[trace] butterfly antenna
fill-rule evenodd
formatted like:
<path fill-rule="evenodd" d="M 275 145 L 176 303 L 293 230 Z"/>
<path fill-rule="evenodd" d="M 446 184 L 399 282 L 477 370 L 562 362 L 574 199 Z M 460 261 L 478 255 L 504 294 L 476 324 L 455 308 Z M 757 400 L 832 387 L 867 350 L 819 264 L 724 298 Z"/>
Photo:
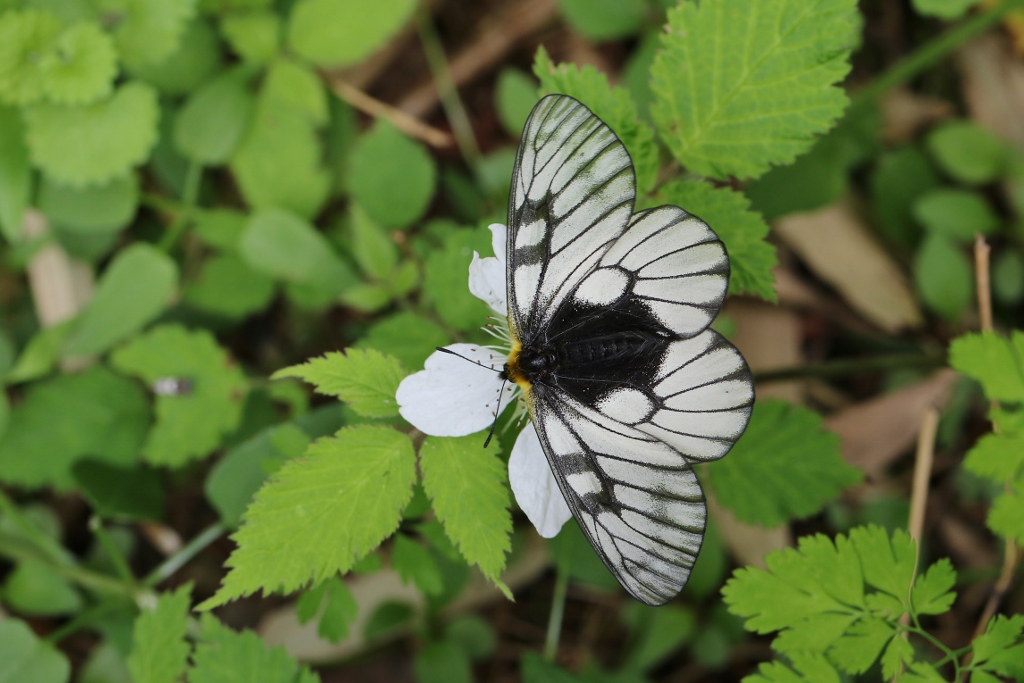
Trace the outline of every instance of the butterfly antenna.
<path fill-rule="evenodd" d="M 501 399 L 507 380 L 503 380 L 502 386 L 499 391 L 498 402 L 494 413 L 495 417 L 488 435 L 484 444 L 484 448 L 487 448 L 494 434 L 498 418 L 498 415 L 500 415 Z"/>
<path fill-rule="evenodd" d="M 484 364 L 479 361 L 471 359 L 449 349 L 442 347 L 435 347 L 437 351 L 453 355 L 474 364 L 497 373 L 502 371 Z"/>

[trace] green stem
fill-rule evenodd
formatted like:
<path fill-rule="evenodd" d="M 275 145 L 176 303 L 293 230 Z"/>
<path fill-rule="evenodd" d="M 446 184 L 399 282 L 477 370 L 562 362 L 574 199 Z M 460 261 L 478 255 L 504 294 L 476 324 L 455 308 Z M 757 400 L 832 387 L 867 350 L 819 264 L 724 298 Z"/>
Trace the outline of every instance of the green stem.
<path fill-rule="evenodd" d="M 557 653 L 562 625 L 567 594 L 568 580 L 568 568 L 559 563 L 556 572 L 556 580 L 545 640 L 543 656 L 546 661 L 553 662 Z"/>
<path fill-rule="evenodd" d="M 103 594 L 123 596 L 134 599 L 136 592 L 134 585 L 126 583 L 103 574 L 86 569 L 77 565 L 56 562 L 42 552 L 38 548 L 26 546 L 21 540 L 5 534 L 0 534 L 0 555 L 5 557 L 14 562 L 40 562 L 48 565 L 65 578 L 85 588 Z"/>
<path fill-rule="evenodd" d="M 83 611 L 67 622 L 47 635 L 44 640 L 51 645 L 55 645 L 65 638 L 87 626 L 118 607 L 121 603 L 110 600 L 105 600 Z"/>
<path fill-rule="evenodd" d="M 94 516 L 90 519 L 89 526 L 95 535 L 100 545 L 111 560 L 115 570 L 120 578 L 127 583 L 131 584 L 135 584 L 135 577 L 132 572 L 126 559 L 104 527 L 101 518 Z"/>
<path fill-rule="evenodd" d="M 946 362 L 946 357 L 942 355 L 916 354 L 894 354 L 890 355 L 882 355 L 861 359 L 845 359 L 754 373 L 754 379 L 761 383 L 816 377 L 828 377 L 848 375 L 866 371 L 913 368 L 930 368 L 943 366 Z"/>
<path fill-rule="evenodd" d="M 954 666 L 955 675 L 953 681 L 959 681 L 961 677 L 961 669 L 957 658 L 953 657 L 953 651 L 921 627 L 918 621 L 917 615 L 912 615 L 915 626 L 904 626 L 906 630 L 919 636 L 926 640 L 939 650 L 944 653 L 944 660 L 950 658 Z"/>
<path fill-rule="evenodd" d="M 149 587 L 154 586 L 167 579 L 212 543 L 221 537 L 226 531 L 224 525 L 219 522 L 212 525 L 191 540 L 177 552 L 168 558 L 143 579 L 142 584 Z"/>
<path fill-rule="evenodd" d="M 159 246 L 164 252 L 169 252 L 189 224 L 197 204 L 198 194 L 203 172 L 203 165 L 195 162 L 190 162 L 187 168 L 184 184 L 181 209 L 175 216 L 172 223 L 164 235 Z"/>
<path fill-rule="evenodd" d="M 479 179 L 481 154 L 467 113 L 460 99 L 451 74 L 443 46 L 434 28 L 428 7 L 425 3 L 417 14 L 417 27 L 431 73 L 434 79 L 442 106 L 450 123 L 462 156 Z"/>
<path fill-rule="evenodd" d="M 0 489 L 0 510 L 14 525 L 22 536 L 40 553 L 44 556 L 49 564 L 68 566 L 74 564 L 74 558 L 63 546 L 52 538 L 48 536 L 23 514 L 21 509 Z"/>
<path fill-rule="evenodd" d="M 1007 0 L 985 11 L 978 13 L 922 46 L 887 71 L 854 96 L 851 108 L 869 104 L 890 88 L 903 83 L 924 72 L 946 57 L 961 45 L 975 36 L 982 33 L 1001 20 L 1009 11 L 1024 8 L 1024 0 Z"/>

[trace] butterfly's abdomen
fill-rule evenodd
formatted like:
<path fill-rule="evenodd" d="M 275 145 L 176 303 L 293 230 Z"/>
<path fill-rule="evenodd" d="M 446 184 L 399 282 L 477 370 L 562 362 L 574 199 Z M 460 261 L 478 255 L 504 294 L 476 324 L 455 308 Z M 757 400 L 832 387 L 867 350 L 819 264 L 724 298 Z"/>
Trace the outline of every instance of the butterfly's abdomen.
<path fill-rule="evenodd" d="M 660 339 L 645 333 L 628 331 L 566 343 L 558 347 L 559 366 L 571 371 L 609 363 L 631 362 L 649 355 L 656 349 Z"/>

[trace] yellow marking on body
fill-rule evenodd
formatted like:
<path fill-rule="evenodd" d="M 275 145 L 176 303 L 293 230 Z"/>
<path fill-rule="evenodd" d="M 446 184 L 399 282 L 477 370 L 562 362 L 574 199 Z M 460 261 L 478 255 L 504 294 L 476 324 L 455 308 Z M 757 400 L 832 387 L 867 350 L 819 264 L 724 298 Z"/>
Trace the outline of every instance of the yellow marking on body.
<path fill-rule="evenodd" d="M 520 353 L 522 349 L 522 345 L 518 338 L 513 333 L 512 338 L 512 345 L 506 365 L 506 372 L 509 378 L 519 386 L 525 396 L 528 397 L 532 386 L 530 382 L 525 378 L 519 368 L 518 363 Z"/>

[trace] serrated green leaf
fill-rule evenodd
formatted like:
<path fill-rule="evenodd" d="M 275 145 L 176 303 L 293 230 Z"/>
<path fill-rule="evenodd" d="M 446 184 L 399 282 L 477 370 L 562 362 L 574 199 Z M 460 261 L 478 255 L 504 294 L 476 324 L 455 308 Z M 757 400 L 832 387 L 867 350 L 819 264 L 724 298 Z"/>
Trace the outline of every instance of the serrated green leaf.
<path fill-rule="evenodd" d="M 983 436 L 968 453 L 963 464 L 964 468 L 976 475 L 989 478 L 1000 484 L 1009 484 L 1019 476 L 1024 468 L 1024 434 L 1007 435 L 990 433 Z"/>
<path fill-rule="evenodd" d="M 915 653 L 913 645 L 902 636 L 897 635 L 891 638 L 882 655 L 881 660 L 883 675 L 886 679 L 891 679 L 902 671 L 913 662 Z"/>
<path fill-rule="evenodd" d="M 397 246 L 387 233 L 371 219 L 359 205 L 353 204 L 350 208 L 349 222 L 352 236 L 352 254 L 358 264 L 366 274 L 377 280 L 386 280 L 398 263 L 399 255 Z"/>
<path fill-rule="evenodd" d="M 197 163 L 209 165 L 219 165 L 227 162 L 238 146 L 244 133 L 248 130 L 255 105 L 255 99 L 248 88 L 246 74 L 236 71 L 230 71 L 205 83 L 192 94 L 180 111 L 175 121 L 174 140 L 177 149 L 188 158 Z"/>
<path fill-rule="evenodd" d="M 350 268 L 337 256 L 327 239 L 310 224 L 299 216 L 284 209 L 266 208 L 257 211 L 251 216 L 240 241 L 240 253 L 250 267 L 258 271 L 290 283 L 307 285 L 329 297 L 333 296 L 354 283 L 356 279 Z"/>
<path fill-rule="evenodd" d="M 517 138 L 521 135 L 526 121 L 532 108 L 537 103 L 537 84 L 532 78 L 523 72 L 513 68 L 504 68 L 499 72 L 495 90 L 495 106 L 501 124 L 508 133 Z"/>
<path fill-rule="evenodd" d="M 135 683 L 177 683 L 185 673 L 190 647 L 185 638 L 188 628 L 188 615 L 190 604 L 191 584 L 185 584 L 174 591 L 161 594 L 153 607 L 144 610 L 136 620 L 133 631 L 133 648 L 127 660 L 127 664 Z"/>
<path fill-rule="evenodd" d="M 1024 496 L 1019 492 L 1005 493 L 997 498 L 990 509 L 987 521 L 989 528 L 997 534 L 1005 538 L 1014 540 L 1018 543 L 1024 544 Z"/>
<path fill-rule="evenodd" d="M 653 130 L 638 114 L 635 105 L 626 89 L 610 87 L 606 75 L 589 65 L 579 67 L 573 64 L 553 64 L 544 48 L 540 47 L 536 53 L 533 72 L 541 81 L 540 89 L 545 93 L 561 93 L 573 97 L 582 102 L 617 134 L 629 153 L 634 165 L 637 194 L 641 196 L 649 192 L 656 182 L 659 163 Z"/>
<path fill-rule="evenodd" d="M 444 236 L 442 248 L 431 251 L 424 262 L 423 294 L 426 302 L 430 305 L 444 323 L 460 330 L 475 330 L 486 324 L 488 316 L 494 315 L 493 311 L 482 301 L 468 290 L 468 275 L 474 252 L 490 255 L 489 234 L 481 230 L 469 230 L 453 230 Z"/>
<path fill-rule="evenodd" d="M 386 3 L 354 4 L 345 0 L 300 0 L 292 10 L 288 28 L 288 43 L 296 53 L 318 66 L 338 67 L 356 63 L 379 48 L 411 18 L 416 6 L 415 0 L 392 0 Z"/>
<path fill-rule="evenodd" d="M 841 679 L 838 672 L 823 655 L 807 653 L 792 654 L 794 670 L 780 663 L 774 662 L 760 665 L 758 673 L 744 678 L 742 683 L 840 683 Z"/>
<path fill-rule="evenodd" d="M 392 566 L 406 585 L 412 583 L 423 593 L 429 595 L 437 595 L 443 591 L 443 579 L 438 566 L 432 555 L 425 547 L 401 534 L 397 534 L 394 538 L 391 557 Z"/>
<path fill-rule="evenodd" d="M 390 228 L 407 228 L 420 218 L 426 210 L 433 195 L 437 173 L 433 159 L 420 144 L 410 139 L 382 120 L 378 120 L 373 129 L 359 140 L 353 150 L 350 162 L 349 185 L 352 196 L 377 223 Z"/>
<path fill-rule="evenodd" d="M 187 95 L 195 90 L 221 67 L 222 58 L 220 46 L 216 33 L 208 21 L 194 20 L 187 24 L 181 37 L 179 46 L 170 56 L 158 63 L 125 65 L 130 74 L 135 78 L 152 85 L 163 93 L 170 95 Z"/>
<path fill-rule="evenodd" d="M 134 173 L 129 173 L 100 186 L 82 187 L 72 187 L 52 180 L 45 175 L 42 176 L 37 200 L 40 210 L 59 228 L 77 233 L 98 234 L 115 232 L 127 226 L 135 216 L 139 200 L 139 189 L 138 176 Z"/>
<path fill-rule="evenodd" d="M 223 437 L 238 426 L 247 389 L 246 380 L 240 369 L 217 343 L 212 334 L 205 330 L 190 331 L 178 325 L 162 325 L 118 348 L 111 356 L 111 363 L 120 370 L 138 377 L 151 384 L 163 378 L 185 378 L 192 384 L 191 392 L 183 395 L 157 395 L 156 400 L 156 422 L 143 448 L 143 454 L 149 463 L 177 468 L 191 459 L 203 457 L 219 446 Z"/>
<path fill-rule="evenodd" d="M 728 508 L 742 521 L 769 527 L 814 514 L 826 504 L 837 497 L 842 489 L 861 481 L 861 472 L 842 461 L 839 436 L 822 428 L 822 418 L 811 410 L 776 400 L 756 402 L 747 430 L 728 457 L 710 464 L 708 481 L 720 504 Z"/>
<path fill-rule="evenodd" d="M 296 604 L 296 614 L 303 625 L 319 615 L 318 635 L 331 642 L 337 642 L 348 635 L 350 625 L 356 617 L 358 610 L 354 595 L 345 583 L 338 577 L 333 577 L 304 592 Z"/>
<path fill-rule="evenodd" d="M 916 12 L 925 16 L 932 16 L 948 20 L 955 19 L 962 16 L 973 6 L 978 4 L 980 0 L 912 0 L 912 4 Z"/>
<path fill-rule="evenodd" d="M 969 184 L 981 184 L 994 180 L 1004 171 L 1007 159 L 1005 143 L 987 130 L 972 122 L 964 121 L 951 121 L 932 130 L 926 139 L 926 146 L 940 168 L 953 178 Z"/>
<path fill-rule="evenodd" d="M 985 633 L 977 637 L 972 644 L 973 652 L 972 665 L 982 669 L 988 669 L 1008 675 L 1013 675 L 1003 665 L 1014 644 L 1021 640 L 1022 630 L 1024 630 L 1024 615 L 1015 615 L 1011 616 L 997 615 L 987 623 Z M 1023 649 L 1018 645 L 1017 650 Z"/>
<path fill-rule="evenodd" d="M 425 359 L 439 347 L 450 342 L 448 334 L 437 324 L 423 317 L 410 312 L 402 312 L 381 319 L 370 327 L 366 335 L 356 342 L 355 348 L 374 349 L 397 358 L 405 368 L 422 368 Z"/>
<path fill-rule="evenodd" d="M 1000 225 L 999 219 L 990 207 L 987 201 L 978 193 L 966 190 L 944 188 L 932 191 L 918 199 L 913 206 L 914 216 L 929 232 L 967 243 L 973 240 L 975 235 L 979 233 L 987 235 L 993 233 Z"/>
<path fill-rule="evenodd" d="M 306 65 L 283 57 L 275 60 L 270 64 L 263 87 L 264 96 L 292 108 L 308 117 L 309 121 L 318 127 L 323 126 L 328 120 L 328 102 L 324 87 L 316 73 Z"/>
<path fill-rule="evenodd" d="M 242 259 L 234 255 L 214 256 L 204 262 L 195 280 L 187 285 L 184 294 L 184 302 L 204 311 L 232 319 L 240 319 L 265 309 L 273 298 L 275 291 L 273 280 L 249 267 Z"/>
<path fill-rule="evenodd" d="M 39 61 L 44 92 L 51 101 L 60 104 L 87 104 L 106 97 L 111 93 L 113 80 L 117 73 L 117 55 L 112 41 L 99 25 L 93 22 L 82 22 L 67 28 L 55 40 L 51 51 L 43 55 Z"/>
<path fill-rule="evenodd" d="M 628 36 L 637 32 L 643 25 L 648 16 L 648 3 L 644 0 L 559 0 L 559 7 L 572 28 L 588 39 L 599 42 Z"/>
<path fill-rule="evenodd" d="M 404 434 L 385 427 L 361 426 L 342 429 L 335 437 L 320 439 L 310 446 L 304 458 L 288 461 L 257 494 L 243 525 L 233 536 L 238 546 L 227 562 L 230 570 L 217 594 L 200 607 L 207 609 L 253 592 L 293 591 L 309 582 L 317 583 L 340 572 L 348 571 L 354 563 L 397 529 L 403 508 L 409 501 L 416 476 L 415 455 L 411 441 Z"/>
<path fill-rule="evenodd" d="M 839 116 L 848 101 L 842 89 L 835 86 L 849 71 L 849 54 L 856 44 L 859 25 L 855 0 L 820 0 L 814 3 L 792 0 L 752 5 L 744 0 L 723 0 L 712 3 L 682 3 L 668 12 L 668 26 L 651 70 L 651 85 L 655 100 L 650 109 L 660 136 L 680 163 L 692 171 L 718 179 L 758 177 L 774 164 L 786 163 L 811 146 L 814 136 L 824 132 Z"/>
<path fill-rule="evenodd" d="M 956 574 L 948 558 L 942 558 L 930 566 L 925 573 L 915 580 L 911 593 L 911 604 L 917 614 L 943 614 L 949 610 L 956 597 L 956 593 L 950 591 L 956 583 Z"/>
<path fill-rule="evenodd" d="M 891 539 L 882 527 L 873 526 L 857 527 L 850 531 L 849 537 L 860 557 L 864 579 L 868 584 L 881 590 L 897 599 L 905 609 L 909 607 L 910 587 L 913 580 L 916 562 L 916 551 L 914 542 L 904 530 L 900 529 L 893 532 Z"/>
<path fill-rule="evenodd" d="M 99 366 L 78 374 L 58 376 L 31 386 L 20 403 L 12 411 L 7 429 L 0 438 L 0 481 L 33 489 L 45 485 L 65 490 L 73 484 L 71 468 L 75 462 L 86 457 L 99 458 L 110 464 L 135 465 L 150 419 L 146 397 L 136 383 Z"/>
<path fill-rule="evenodd" d="M 505 484 L 507 473 L 501 461 L 483 448 L 478 435 L 457 438 L 429 437 L 420 448 L 420 466 L 424 490 L 432 500 L 435 513 L 444 526 L 446 533 L 469 563 L 478 565 L 485 576 L 501 588 L 500 573 L 504 568 L 507 554 L 510 549 L 511 517 L 508 508 L 508 490 Z"/>
<path fill-rule="evenodd" d="M 137 243 L 123 250 L 115 257 L 101 277 L 92 300 L 81 314 L 79 321 L 64 350 L 64 357 L 74 357 L 102 352 L 137 332 L 154 319 L 167 307 L 177 286 L 177 265 L 164 253 L 149 245 Z"/>
<path fill-rule="evenodd" d="M 110 98 L 87 106 L 71 106 L 44 104 L 27 108 L 24 113 L 27 130 L 27 140 L 33 162 L 54 179 L 75 186 L 102 184 L 145 161 L 156 141 L 159 110 L 155 91 L 148 84 L 129 82 L 118 88 Z"/>
<path fill-rule="evenodd" d="M 314 385 L 318 393 L 335 396 L 349 404 L 356 413 L 365 417 L 392 417 L 399 414 L 395 393 L 399 384 L 408 373 L 395 357 L 383 354 L 373 349 L 362 350 L 350 348 L 343 352 L 330 352 L 319 358 L 314 358 L 303 364 L 282 369 L 272 375 L 272 379 L 296 377 Z"/>
<path fill-rule="evenodd" d="M 25 139 L 25 129 L 20 112 L 16 108 L 0 105 L 0 232 L 12 245 L 23 241 L 22 220 L 24 210 L 28 206 L 32 192 L 32 171 L 29 161 L 29 152 Z"/>
<path fill-rule="evenodd" d="M 17 106 L 30 105 L 43 99 L 45 83 L 40 55 L 49 54 L 62 30 L 62 21 L 50 12 L 27 9 L 22 11 L 8 11 L 0 14 L 0 102 Z"/>
<path fill-rule="evenodd" d="M 248 631 L 237 632 L 223 625 L 211 615 L 205 613 L 201 618 L 201 633 L 192 656 L 193 666 L 188 675 L 188 683 L 319 683 L 319 678 L 306 667 L 301 667 L 282 647 L 268 648 L 256 633 Z"/>
<path fill-rule="evenodd" d="M 768 226 L 760 216 L 749 209 L 749 202 L 742 194 L 726 188 L 717 188 L 708 183 L 700 182 L 675 181 L 662 186 L 655 197 L 656 202 L 676 205 L 706 221 L 725 244 L 730 260 L 729 294 L 752 293 L 772 303 L 777 301 L 772 270 L 778 264 L 774 246 L 767 242 Z"/>
<path fill-rule="evenodd" d="M 1020 355 L 1024 348 L 1024 333 L 1013 332 L 1012 342 L 992 331 L 965 335 L 956 339 L 951 343 L 949 351 L 949 363 L 952 368 L 977 380 L 982 384 L 986 395 L 990 400 L 1017 402 L 1024 402 L 1024 358 Z"/>
<path fill-rule="evenodd" d="M 17 565 L 6 577 L 3 587 L 3 596 L 5 604 L 17 612 L 30 616 L 57 616 L 73 614 L 81 609 L 84 603 L 81 596 L 56 569 L 45 563 L 36 561 L 25 561 Z"/>
<path fill-rule="evenodd" d="M 118 21 L 114 30 L 114 35 L 121 58 L 129 66 L 157 64 L 169 58 L 178 48 L 187 22 L 195 14 L 195 0 L 105 0 L 99 3 L 104 9 L 118 13 Z"/>
<path fill-rule="evenodd" d="M 251 127 L 230 161 L 230 167 L 248 204 L 256 209 L 276 207 L 290 210 L 307 219 L 317 214 L 327 199 L 331 184 L 331 178 L 321 161 L 321 143 L 308 117 L 294 108 L 271 99 L 260 98 Z"/>
<path fill-rule="evenodd" d="M 98 461 L 87 459 L 75 463 L 72 470 L 76 482 L 97 515 L 105 519 L 138 520 L 160 520 L 164 513 L 165 497 L 161 478 L 157 471 L 135 464 L 131 467 L 121 467 Z"/>
<path fill-rule="evenodd" d="M 71 666 L 65 656 L 52 645 L 39 639 L 27 624 L 19 620 L 8 618 L 0 622 L 0 683 L 65 683 L 70 680 Z M 136 683 L 150 683 L 147 681 L 139 681 Z"/>
<path fill-rule="evenodd" d="M 844 636 L 836 641 L 828 650 L 828 658 L 846 673 L 855 674 L 864 673 L 877 660 L 885 646 L 894 635 L 893 626 L 885 621 L 871 616 L 854 623 Z"/>
<path fill-rule="evenodd" d="M 280 18 L 274 12 L 267 10 L 257 10 L 228 14 L 221 19 L 220 31 L 233 50 L 243 61 L 258 65 L 268 63 L 278 53 L 280 38 Z"/>
<path fill-rule="evenodd" d="M 963 251 L 946 238 L 937 234 L 929 234 L 914 258 L 914 278 L 916 287 L 924 303 L 932 310 L 950 321 L 954 321 L 964 313 L 974 297 L 974 281 L 970 263 Z"/>

